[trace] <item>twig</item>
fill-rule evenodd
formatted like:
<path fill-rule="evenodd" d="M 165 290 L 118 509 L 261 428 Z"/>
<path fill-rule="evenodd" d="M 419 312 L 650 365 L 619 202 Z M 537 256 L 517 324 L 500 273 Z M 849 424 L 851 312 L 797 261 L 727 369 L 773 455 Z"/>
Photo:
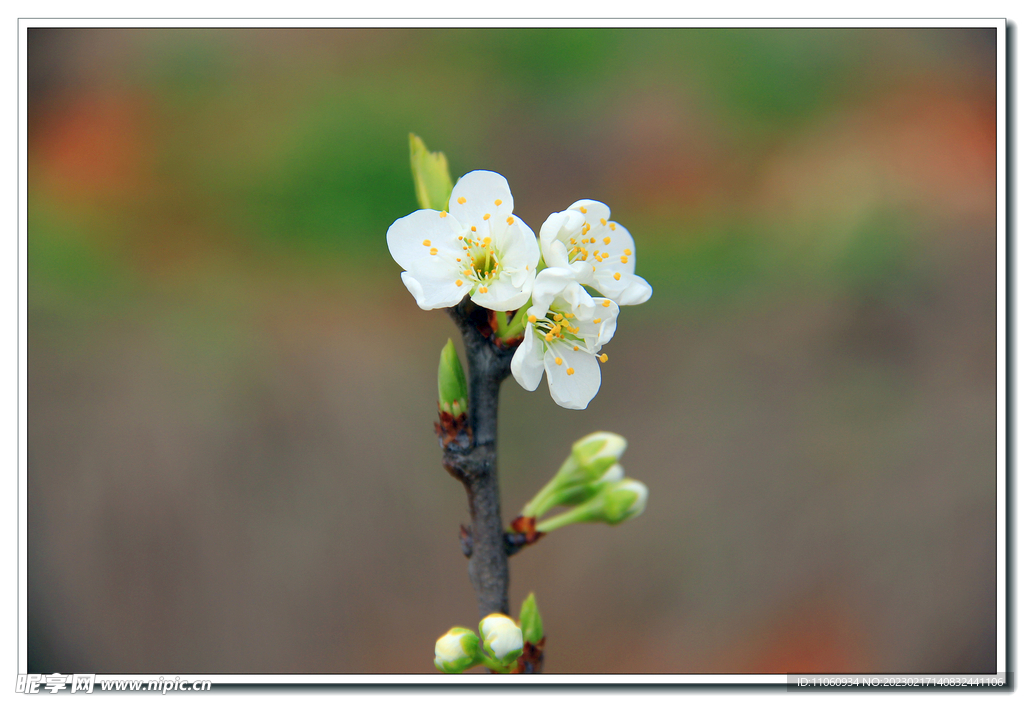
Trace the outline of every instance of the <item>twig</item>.
<path fill-rule="evenodd" d="M 451 474 L 462 482 L 467 492 L 472 523 L 469 577 L 476 592 L 480 617 L 497 612 L 509 614 L 508 594 L 509 576 L 505 534 L 501 517 L 496 452 L 498 399 L 501 382 L 510 374 L 510 364 L 514 349 L 494 340 L 493 319 L 486 310 L 475 305 L 466 298 L 457 306 L 447 310 L 462 333 L 468 364 L 469 405 L 468 410 L 468 430 L 457 440 L 442 440 L 444 466 Z"/>

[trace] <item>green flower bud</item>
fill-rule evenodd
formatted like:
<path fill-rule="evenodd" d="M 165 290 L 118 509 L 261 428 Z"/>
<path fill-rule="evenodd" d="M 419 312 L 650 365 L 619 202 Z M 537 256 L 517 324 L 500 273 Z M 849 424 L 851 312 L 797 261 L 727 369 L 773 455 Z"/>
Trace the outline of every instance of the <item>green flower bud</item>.
<path fill-rule="evenodd" d="M 648 494 L 648 489 L 646 485 L 639 481 L 631 479 L 625 479 L 611 485 L 603 494 L 605 502 L 604 509 L 604 521 L 614 525 L 640 515 L 645 510 Z"/>
<path fill-rule="evenodd" d="M 459 673 L 482 662 L 484 657 L 479 638 L 474 632 L 468 629 L 459 627 L 454 627 L 438 639 L 435 645 L 435 656 L 434 663 L 439 671 L 447 673 Z"/>
<path fill-rule="evenodd" d="M 519 623 L 522 633 L 524 641 L 536 645 L 544 638 L 543 623 L 536 602 L 535 595 L 531 592 L 521 605 L 519 617 Z"/>
<path fill-rule="evenodd" d="M 618 462 L 627 447 L 627 441 L 620 435 L 609 432 L 596 432 L 582 438 L 573 444 L 572 448 L 571 457 L 576 464 L 575 468 L 571 467 L 567 470 L 585 474 L 587 480 L 593 480 L 604 474 L 610 467 Z M 568 467 L 563 466 L 563 472 Z"/>
<path fill-rule="evenodd" d="M 468 394 L 466 378 L 461 362 L 453 343 L 450 338 L 441 353 L 438 371 L 438 381 L 439 403 L 442 410 L 456 417 L 461 416 L 466 410 L 468 403 Z"/>
<path fill-rule="evenodd" d="M 602 521 L 614 525 L 635 517 L 645 510 L 648 494 L 647 486 L 639 481 L 631 479 L 625 479 L 612 483 L 605 483 L 598 492 L 585 502 L 572 509 L 537 524 L 536 531 L 547 532 L 573 523 Z"/>
<path fill-rule="evenodd" d="M 483 641 L 483 646 L 486 653 L 493 656 L 496 660 L 504 666 L 510 666 L 522 654 L 523 646 L 523 633 L 513 620 L 504 614 L 495 613 L 487 616 L 480 623 L 480 631 Z"/>
<path fill-rule="evenodd" d="M 446 157 L 442 152 L 430 153 L 421 138 L 410 133 L 410 154 L 412 171 L 417 200 L 422 209 L 446 210 L 453 186 Z"/>

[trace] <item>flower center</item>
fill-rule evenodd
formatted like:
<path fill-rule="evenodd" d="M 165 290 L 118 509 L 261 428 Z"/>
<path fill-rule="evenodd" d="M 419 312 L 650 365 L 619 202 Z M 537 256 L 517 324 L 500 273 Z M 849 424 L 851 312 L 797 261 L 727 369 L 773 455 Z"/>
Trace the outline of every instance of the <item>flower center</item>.
<path fill-rule="evenodd" d="M 528 320 L 533 326 L 535 334 L 544 341 L 546 350 L 551 352 L 554 356 L 556 365 L 565 368 L 567 374 L 572 376 L 576 370 L 565 362 L 564 350 L 571 348 L 575 353 L 581 351 L 598 358 L 602 363 L 607 362 L 608 358 L 607 354 L 597 354 L 584 334 L 581 334 L 581 323 L 571 311 L 551 308 L 545 317 L 539 318 L 534 315 L 529 315 Z M 601 320 L 596 317 L 593 322 L 598 325 Z"/>
<path fill-rule="evenodd" d="M 463 269 L 462 274 L 471 284 L 486 284 L 494 280 L 502 272 L 501 257 L 490 236 L 478 236 L 474 226 L 469 233 L 461 237 L 463 244 L 463 249 L 466 253 L 464 260 L 468 260 L 468 265 Z"/>

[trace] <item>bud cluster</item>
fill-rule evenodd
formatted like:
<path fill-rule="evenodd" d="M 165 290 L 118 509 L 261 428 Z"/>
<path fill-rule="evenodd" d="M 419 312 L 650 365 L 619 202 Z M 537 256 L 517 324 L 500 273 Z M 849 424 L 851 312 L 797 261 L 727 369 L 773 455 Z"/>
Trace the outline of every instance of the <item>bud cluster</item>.
<path fill-rule="evenodd" d="M 470 629 L 454 627 L 436 641 L 434 664 L 439 671 L 447 673 L 460 673 L 478 665 L 483 665 L 494 672 L 503 673 L 521 672 L 520 659 L 527 648 L 536 655 L 544 641 L 543 626 L 533 593 L 523 602 L 518 623 L 502 613 L 493 613 L 483 618 L 479 624 L 480 637 Z"/>
<path fill-rule="evenodd" d="M 580 522 L 604 522 L 614 525 L 637 516 L 645 510 L 648 493 L 647 487 L 642 482 L 626 477 L 619 461 L 627 446 L 627 442 L 622 436 L 609 432 L 595 432 L 574 443 L 570 455 L 553 478 L 523 507 L 522 516 L 532 525 L 534 531 L 547 533 L 562 526 Z M 535 521 L 557 506 L 572 507 L 558 515 L 538 523 Z"/>

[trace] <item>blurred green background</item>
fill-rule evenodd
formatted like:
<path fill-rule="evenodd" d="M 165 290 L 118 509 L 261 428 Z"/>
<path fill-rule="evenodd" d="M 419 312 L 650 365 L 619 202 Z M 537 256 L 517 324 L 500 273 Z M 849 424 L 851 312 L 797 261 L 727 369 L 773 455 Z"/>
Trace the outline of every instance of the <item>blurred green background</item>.
<path fill-rule="evenodd" d="M 443 471 L 433 430 L 438 352 L 455 328 L 444 313 L 418 310 L 385 246 L 388 225 L 417 208 L 407 161 L 410 130 L 447 154 L 454 176 L 479 168 L 506 175 L 520 216 L 534 228 L 578 198 L 602 199 L 637 240 L 638 270 L 654 287 L 650 302 L 623 310 L 600 392 L 585 413 L 566 410 L 510 381 L 503 388 L 499 447 L 504 517 L 511 518 L 560 464 L 573 440 L 599 428 L 628 436 L 625 470 L 652 488 L 647 513 L 621 526 L 585 525 L 564 529 L 511 559 L 513 602 L 535 590 L 548 633 L 547 672 L 995 672 L 996 100 L 995 30 L 384 29 L 240 30 L 29 29 L 29 655 L 33 672 L 432 673 L 432 642 L 452 625 L 475 626 L 477 610 L 456 535 L 468 517 L 463 489 Z"/>

